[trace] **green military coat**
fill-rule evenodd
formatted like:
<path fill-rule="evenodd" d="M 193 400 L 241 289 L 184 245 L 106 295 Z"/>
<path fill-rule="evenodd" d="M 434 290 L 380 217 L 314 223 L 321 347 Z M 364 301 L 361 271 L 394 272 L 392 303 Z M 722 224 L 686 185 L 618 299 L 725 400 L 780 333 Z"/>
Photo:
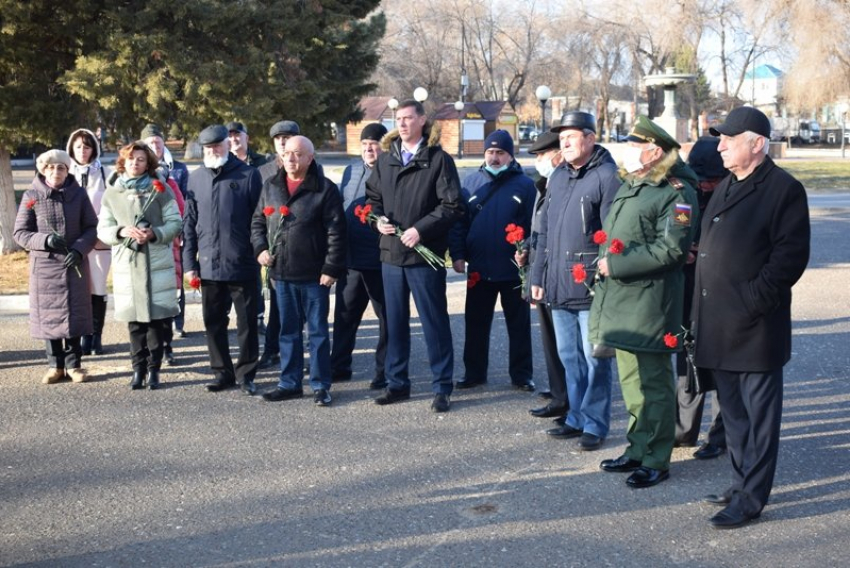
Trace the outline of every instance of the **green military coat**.
<path fill-rule="evenodd" d="M 663 341 L 665 333 L 679 334 L 682 330 L 684 280 L 682 269 L 699 223 L 696 191 L 697 176 L 679 159 L 666 174 L 652 171 L 644 178 L 628 176 L 617 192 L 603 227 L 609 241 L 600 247 L 600 254 L 607 257 L 609 276 L 596 283 L 590 316 L 589 332 L 590 342 L 634 352 L 674 352 Z M 620 255 L 607 252 L 612 239 L 618 239 L 626 245 Z"/>

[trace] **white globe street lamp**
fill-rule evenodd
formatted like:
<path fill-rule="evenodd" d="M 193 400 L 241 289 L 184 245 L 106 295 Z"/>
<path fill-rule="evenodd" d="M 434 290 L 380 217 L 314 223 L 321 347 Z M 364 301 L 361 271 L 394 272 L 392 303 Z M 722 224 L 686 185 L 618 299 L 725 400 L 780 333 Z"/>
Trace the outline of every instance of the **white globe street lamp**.
<path fill-rule="evenodd" d="M 428 91 L 422 87 L 418 87 L 413 91 L 413 96 L 415 100 L 421 103 L 425 101 L 428 97 Z"/>
<path fill-rule="evenodd" d="M 545 116 L 545 111 L 546 103 L 551 97 L 551 91 L 549 87 L 545 85 L 542 85 L 537 87 L 535 94 L 540 102 L 541 106 L 541 129 L 544 133 L 546 131 Z"/>
<path fill-rule="evenodd" d="M 396 110 L 399 106 L 399 102 L 396 98 L 392 98 L 387 102 L 387 106 L 391 109 L 392 113 L 393 121 L 393 128 L 397 127 L 396 126 Z"/>
<path fill-rule="evenodd" d="M 465 107 L 465 103 L 461 100 L 454 102 L 454 108 L 458 113 L 458 157 L 459 159 L 463 157 L 463 140 L 462 117 L 462 113 Z"/>

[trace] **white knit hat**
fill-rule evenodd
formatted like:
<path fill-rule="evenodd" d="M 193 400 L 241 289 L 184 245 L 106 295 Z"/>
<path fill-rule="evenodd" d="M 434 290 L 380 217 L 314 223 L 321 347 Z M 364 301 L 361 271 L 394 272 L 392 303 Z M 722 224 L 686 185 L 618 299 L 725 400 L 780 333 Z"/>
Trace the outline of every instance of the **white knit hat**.
<path fill-rule="evenodd" d="M 45 167 L 49 164 L 56 164 L 60 163 L 65 165 L 69 170 L 71 165 L 71 159 L 68 153 L 64 151 L 56 149 L 52 149 L 45 152 L 38 156 L 36 163 L 37 171 L 43 175 Z"/>

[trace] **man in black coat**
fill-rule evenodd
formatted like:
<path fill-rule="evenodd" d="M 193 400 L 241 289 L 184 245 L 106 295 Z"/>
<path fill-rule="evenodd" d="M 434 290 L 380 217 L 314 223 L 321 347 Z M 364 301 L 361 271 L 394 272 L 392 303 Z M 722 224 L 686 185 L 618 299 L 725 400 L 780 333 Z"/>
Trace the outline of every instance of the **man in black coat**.
<path fill-rule="evenodd" d="M 257 304 L 258 300 L 257 265 L 250 240 L 251 218 L 258 202 L 262 187 L 260 175 L 256 169 L 243 163 L 230 153 L 227 129 L 222 125 L 214 125 L 203 130 L 198 138 L 204 153 L 204 165 L 193 172 L 189 179 L 183 230 L 184 236 L 183 263 L 189 282 L 196 276 L 201 278 L 202 308 L 211 364 L 216 380 L 207 386 L 208 391 L 215 392 L 234 387 L 238 378 L 246 395 L 256 393 L 254 382 L 258 357 Z M 233 305 L 236 311 L 239 355 L 235 368 L 230 356 L 228 340 L 229 313 Z"/>
<path fill-rule="evenodd" d="M 734 108 L 723 124 L 709 130 L 721 139 L 718 147 L 725 167 L 733 173 L 720 184 L 707 207 L 702 225 L 693 306 L 693 328 L 696 338 L 695 365 L 712 373 L 723 412 L 727 443 L 733 468 L 732 485 L 721 494 L 706 496 L 706 500 L 726 507 L 709 520 L 715 528 L 736 528 L 758 518 L 770 495 L 777 461 L 782 407 L 783 367 L 791 357 L 791 289 L 806 268 L 810 249 L 810 228 L 806 193 L 801 183 L 779 167 L 766 155 L 771 128 L 767 116 L 752 107 Z"/>
<path fill-rule="evenodd" d="M 345 216 L 338 188 L 321 174 L 314 160 L 314 146 L 305 136 L 294 136 L 287 141 L 283 155 L 283 167 L 278 174 L 264 182 L 261 198 L 253 216 L 251 239 L 258 262 L 270 269 L 276 295 L 281 327 L 280 338 L 280 375 L 277 388 L 262 395 L 266 401 L 278 401 L 301 398 L 304 362 L 303 325 L 306 320 L 310 347 L 310 382 L 316 406 L 329 406 L 331 381 L 329 316 L 329 290 L 345 272 Z"/>

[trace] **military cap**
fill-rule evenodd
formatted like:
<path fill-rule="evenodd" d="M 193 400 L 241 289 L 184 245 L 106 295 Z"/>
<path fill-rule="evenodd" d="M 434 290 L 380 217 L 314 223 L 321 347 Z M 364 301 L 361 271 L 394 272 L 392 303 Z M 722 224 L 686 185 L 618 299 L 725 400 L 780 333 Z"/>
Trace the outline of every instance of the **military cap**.
<path fill-rule="evenodd" d="M 766 138 L 770 138 L 771 132 L 771 127 L 770 122 L 767 116 L 756 108 L 750 107 L 739 107 L 732 110 L 728 115 L 724 123 L 709 129 L 711 134 L 718 137 L 722 134 L 729 136 L 735 136 L 749 130 Z"/>
<path fill-rule="evenodd" d="M 528 150 L 528 153 L 533 155 L 545 152 L 552 149 L 560 149 L 559 135 L 552 132 L 545 132 L 540 134 Z"/>
<path fill-rule="evenodd" d="M 235 131 L 246 134 L 248 134 L 247 129 L 243 123 L 236 121 L 231 121 L 226 126 L 228 132 Z"/>
<path fill-rule="evenodd" d="M 679 143 L 657 124 L 644 115 L 639 115 L 634 125 L 626 138 L 627 141 L 642 143 L 652 143 L 659 147 L 665 152 L 670 152 L 673 148 L 677 149 L 681 147 Z"/>
<path fill-rule="evenodd" d="M 566 129 L 575 129 L 582 130 L 586 129 L 596 133 L 596 121 L 593 115 L 585 112 L 574 111 L 563 114 L 560 125 L 556 125 L 551 128 L 549 132 L 558 133 Z"/>
<path fill-rule="evenodd" d="M 227 138 L 229 131 L 224 125 L 211 125 L 201 131 L 198 140 L 199 144 L 203 146 L 218 144 Z"/>
<path fill-rule="evenodd" d="M 300 135 L 300 127 L 296 122 L 288 120 L 284 120 L 276 123 L 270 128 L 270 137 L 273 138 L 280 135 Z"/>

